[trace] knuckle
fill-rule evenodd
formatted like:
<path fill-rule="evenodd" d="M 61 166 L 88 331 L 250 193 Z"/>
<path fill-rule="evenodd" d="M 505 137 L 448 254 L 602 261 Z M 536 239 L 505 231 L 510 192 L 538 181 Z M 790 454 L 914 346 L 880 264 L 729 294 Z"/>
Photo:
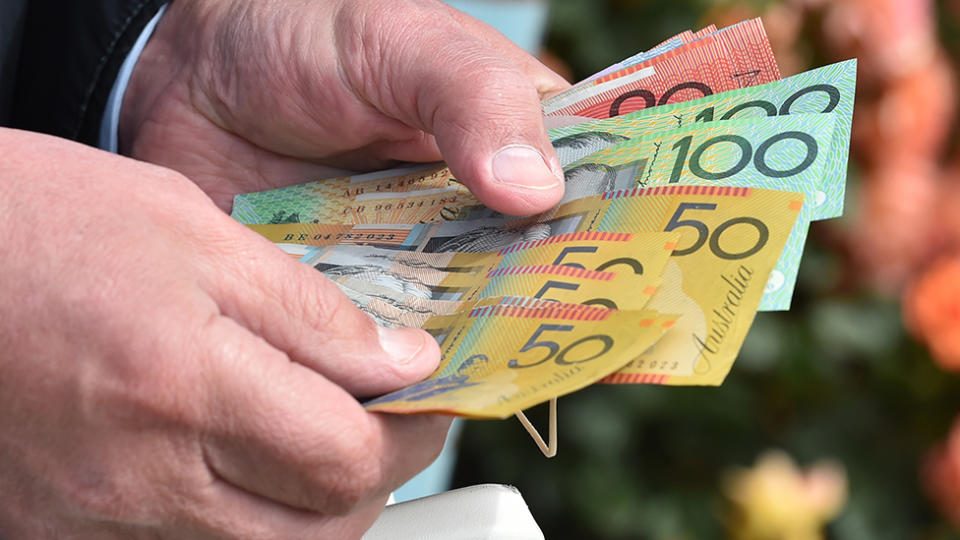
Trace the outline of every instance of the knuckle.
<path fill-rule="evenodd" d="M 490 140 L 501 140 L 515 138 L 518 134 L 527 135 L 531 132 L 538 132 L 542 127 L 537 90 L 532 83 L 514 70 L 495 61 L 478 59 L 463 66 L 458 78 L 464 85 L 456 100 L 442 102 L 436 114 L 437 121 L 450 124 L 457 129 Z"/>
<path fill-rule="evenodd" d="M 375 339 L 376 325 L 372 319 L 361 312 L 334 283 L 311 268 L 303 265 L 303 279 L 297 281 L 296 290 L 285 296 L 299 304 L 289 313 L 306 314 L 309 330 L 317 333 L 320 338 L 330 341 Z"/>
<path fill-rule="evenodd" d="M 150 367 L 148 362 L 137 361 L 143 355 L 133 355 L 123 366 L 117 366 L 112 373 L 99 373 L 103 377 L 98 381 L 82 380 L 82 406 L 87 417 L 100 419 L 111 425 L 123 428 L 137 428 L 146 425 L 174 425 L 182 429 L 196 425 L 200 407 L 195 400 L 183 399 L 183 391 L 188 388 L 195 388 L 200 382 L 193 371 L 180 369 L 178 374 L 171 371 L 179 367 L 178 362 L 159 362 Z M 167 382 L 162 385 L 156 384 L 158 380 Z"/>
<path fill-rule="evenodd" d="M 344 296 L 331 282 L 314 271 L 314 274 L 304 274 L 302 280 L 298 280 L 296 284 L 297 290 L 287 295 L 287 299 L 304 303 L 291 313 L 308 313 L 313 318 L 310 322 L 314 329 L 322 329 L 334 326 L 348 316 L 348 311 L 353 307 Z"/>

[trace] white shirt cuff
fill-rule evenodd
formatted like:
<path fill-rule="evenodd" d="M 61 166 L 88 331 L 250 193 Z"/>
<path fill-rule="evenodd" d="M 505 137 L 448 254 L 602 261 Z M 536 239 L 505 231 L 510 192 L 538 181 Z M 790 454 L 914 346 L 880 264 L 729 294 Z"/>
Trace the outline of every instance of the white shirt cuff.
<path fill-rule="evenodd" d="M 157 24 L 169 4 L 164 4 L 144 28 L 125 59 L 111 89 L 103 116 L 101 120 L 98 144 L 100 148 L 114 153 L 118 153 L 118 126 L 123 98 L 130 80 L 133 70 L 146 44 L 154 31 Z"/>

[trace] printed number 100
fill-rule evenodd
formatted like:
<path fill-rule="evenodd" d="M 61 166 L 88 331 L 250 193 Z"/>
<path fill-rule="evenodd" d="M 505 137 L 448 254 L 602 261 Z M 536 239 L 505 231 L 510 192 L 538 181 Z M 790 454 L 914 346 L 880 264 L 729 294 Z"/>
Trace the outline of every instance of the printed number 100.
<path fill-rule="evenodd" d="M 755 168 L 767 177 L 776 178 L 784 178 L 798 174 L 807 168 L 817 159 L 818 147 L 816 140 L 809 134 L 798 131 L 786 131 L 773 136 L 762 142 L 755 152 L 749 140 L 739 135 L 722 135 L 714 137 L 696 147 L 690 157 L 688 165 L 687 158 L 693 139 L 693 135 L 682 138 L 673 145 L 672 150 L 678 150 L 677 158 L 669 182 L 676 183 L 681 180 L 685 166 L 688 166 L 691 173 L 705 180 L 719 180 L 740 173 L 753 160 Z M 792 139 L 800 142 L 807 148 L 804 158 L 797 166 L 787 169 L 774 169 L 767 162 L 767 156 L 771 147 L 778 142 Z M 738 146 L 741 154 L 739 161 L 726 170 L 712 171 L 706 170 L 702 163 L 703 154 L 712 146 L 724 142 Z"/>

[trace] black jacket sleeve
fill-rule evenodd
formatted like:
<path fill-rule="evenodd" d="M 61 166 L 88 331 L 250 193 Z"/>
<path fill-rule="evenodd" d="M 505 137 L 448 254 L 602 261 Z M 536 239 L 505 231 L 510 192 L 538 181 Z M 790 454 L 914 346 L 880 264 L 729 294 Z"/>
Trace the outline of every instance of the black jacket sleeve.
<path fill-rule="evenodd" d="M 0 3 L 0 126 L 5 126 L 9 124 L 10 109 L 17 67 L 23 24 L 26 12 L 26 0 L 5 0 Z"/>
<path fill-rule="evenodd" d="M 101 118 L 111 89 L 121 65 L 144 27 L 167 0 L 28 0 L 23 22 L 19 54 L 11 105 L 11 127 L 43 132 L 80 141 L 92 145 L 97 143 Z"/>

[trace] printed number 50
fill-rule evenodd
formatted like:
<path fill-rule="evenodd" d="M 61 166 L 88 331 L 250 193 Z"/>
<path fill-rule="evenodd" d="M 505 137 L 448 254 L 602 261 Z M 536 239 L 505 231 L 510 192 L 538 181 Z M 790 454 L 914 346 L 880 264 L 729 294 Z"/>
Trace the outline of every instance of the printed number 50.
<path fill-rule="evenodd" d="M 612 348 L 614 341 L 612 337 L 605 335 L 593 335 L 582 338 L 570 344 L 562 350 L 557 342 L 545 340 L 536 341 L 542 333 L 551 331 L 566 332 L 573 330 L 573 325 L 541 324 L 524 345 L 518 352 L 522 353 L 539 348 L 547 349 L 548 353 L 540 359 L 530 363 L 522 363 L 519 358 L 511 359 L 508 363 L 509 368 L 525 368 L 539 365 L 553 358 L 557 365 L 570 365 L 585 362 L 600 357 Z M 570 351 L 580 345 L 591 341 L 601 341 L 602 349 L 597 353 L 591 356 L 577 360 L 567 360 L 567 356 Z"/>
<path fill-rule="evenodd" d="M 692 219 L 679 219 L 686 210 L 715 210 L 717 205 L 712 203 L 698 203 L 684 202 L 679 204 L 674 214 L 663 230 L 668 232 L 681 227 L 690 227 L 696 230 L 698 234 L 697 240 L 688 248 L 674 251 L 673 256 L 680 256 L 687 255 L 697 251 L 709 240 L 710 251 L 720 258 L 730 260 L 742 259 L 750 256 L 761 250 L 769 239 L 769 231 L 766 225 L 758 219 L 750 217 L 731 218 L 717 226 L 711 234 L 707 225 L 701 221 Z M 750 248 L 740 253 L 730 253 L 720 247 L 720 238 L 727 229 L 738 224 L 747 224 L 753 226 L 758 231 L 758 238 L 756 244 Z"/>

